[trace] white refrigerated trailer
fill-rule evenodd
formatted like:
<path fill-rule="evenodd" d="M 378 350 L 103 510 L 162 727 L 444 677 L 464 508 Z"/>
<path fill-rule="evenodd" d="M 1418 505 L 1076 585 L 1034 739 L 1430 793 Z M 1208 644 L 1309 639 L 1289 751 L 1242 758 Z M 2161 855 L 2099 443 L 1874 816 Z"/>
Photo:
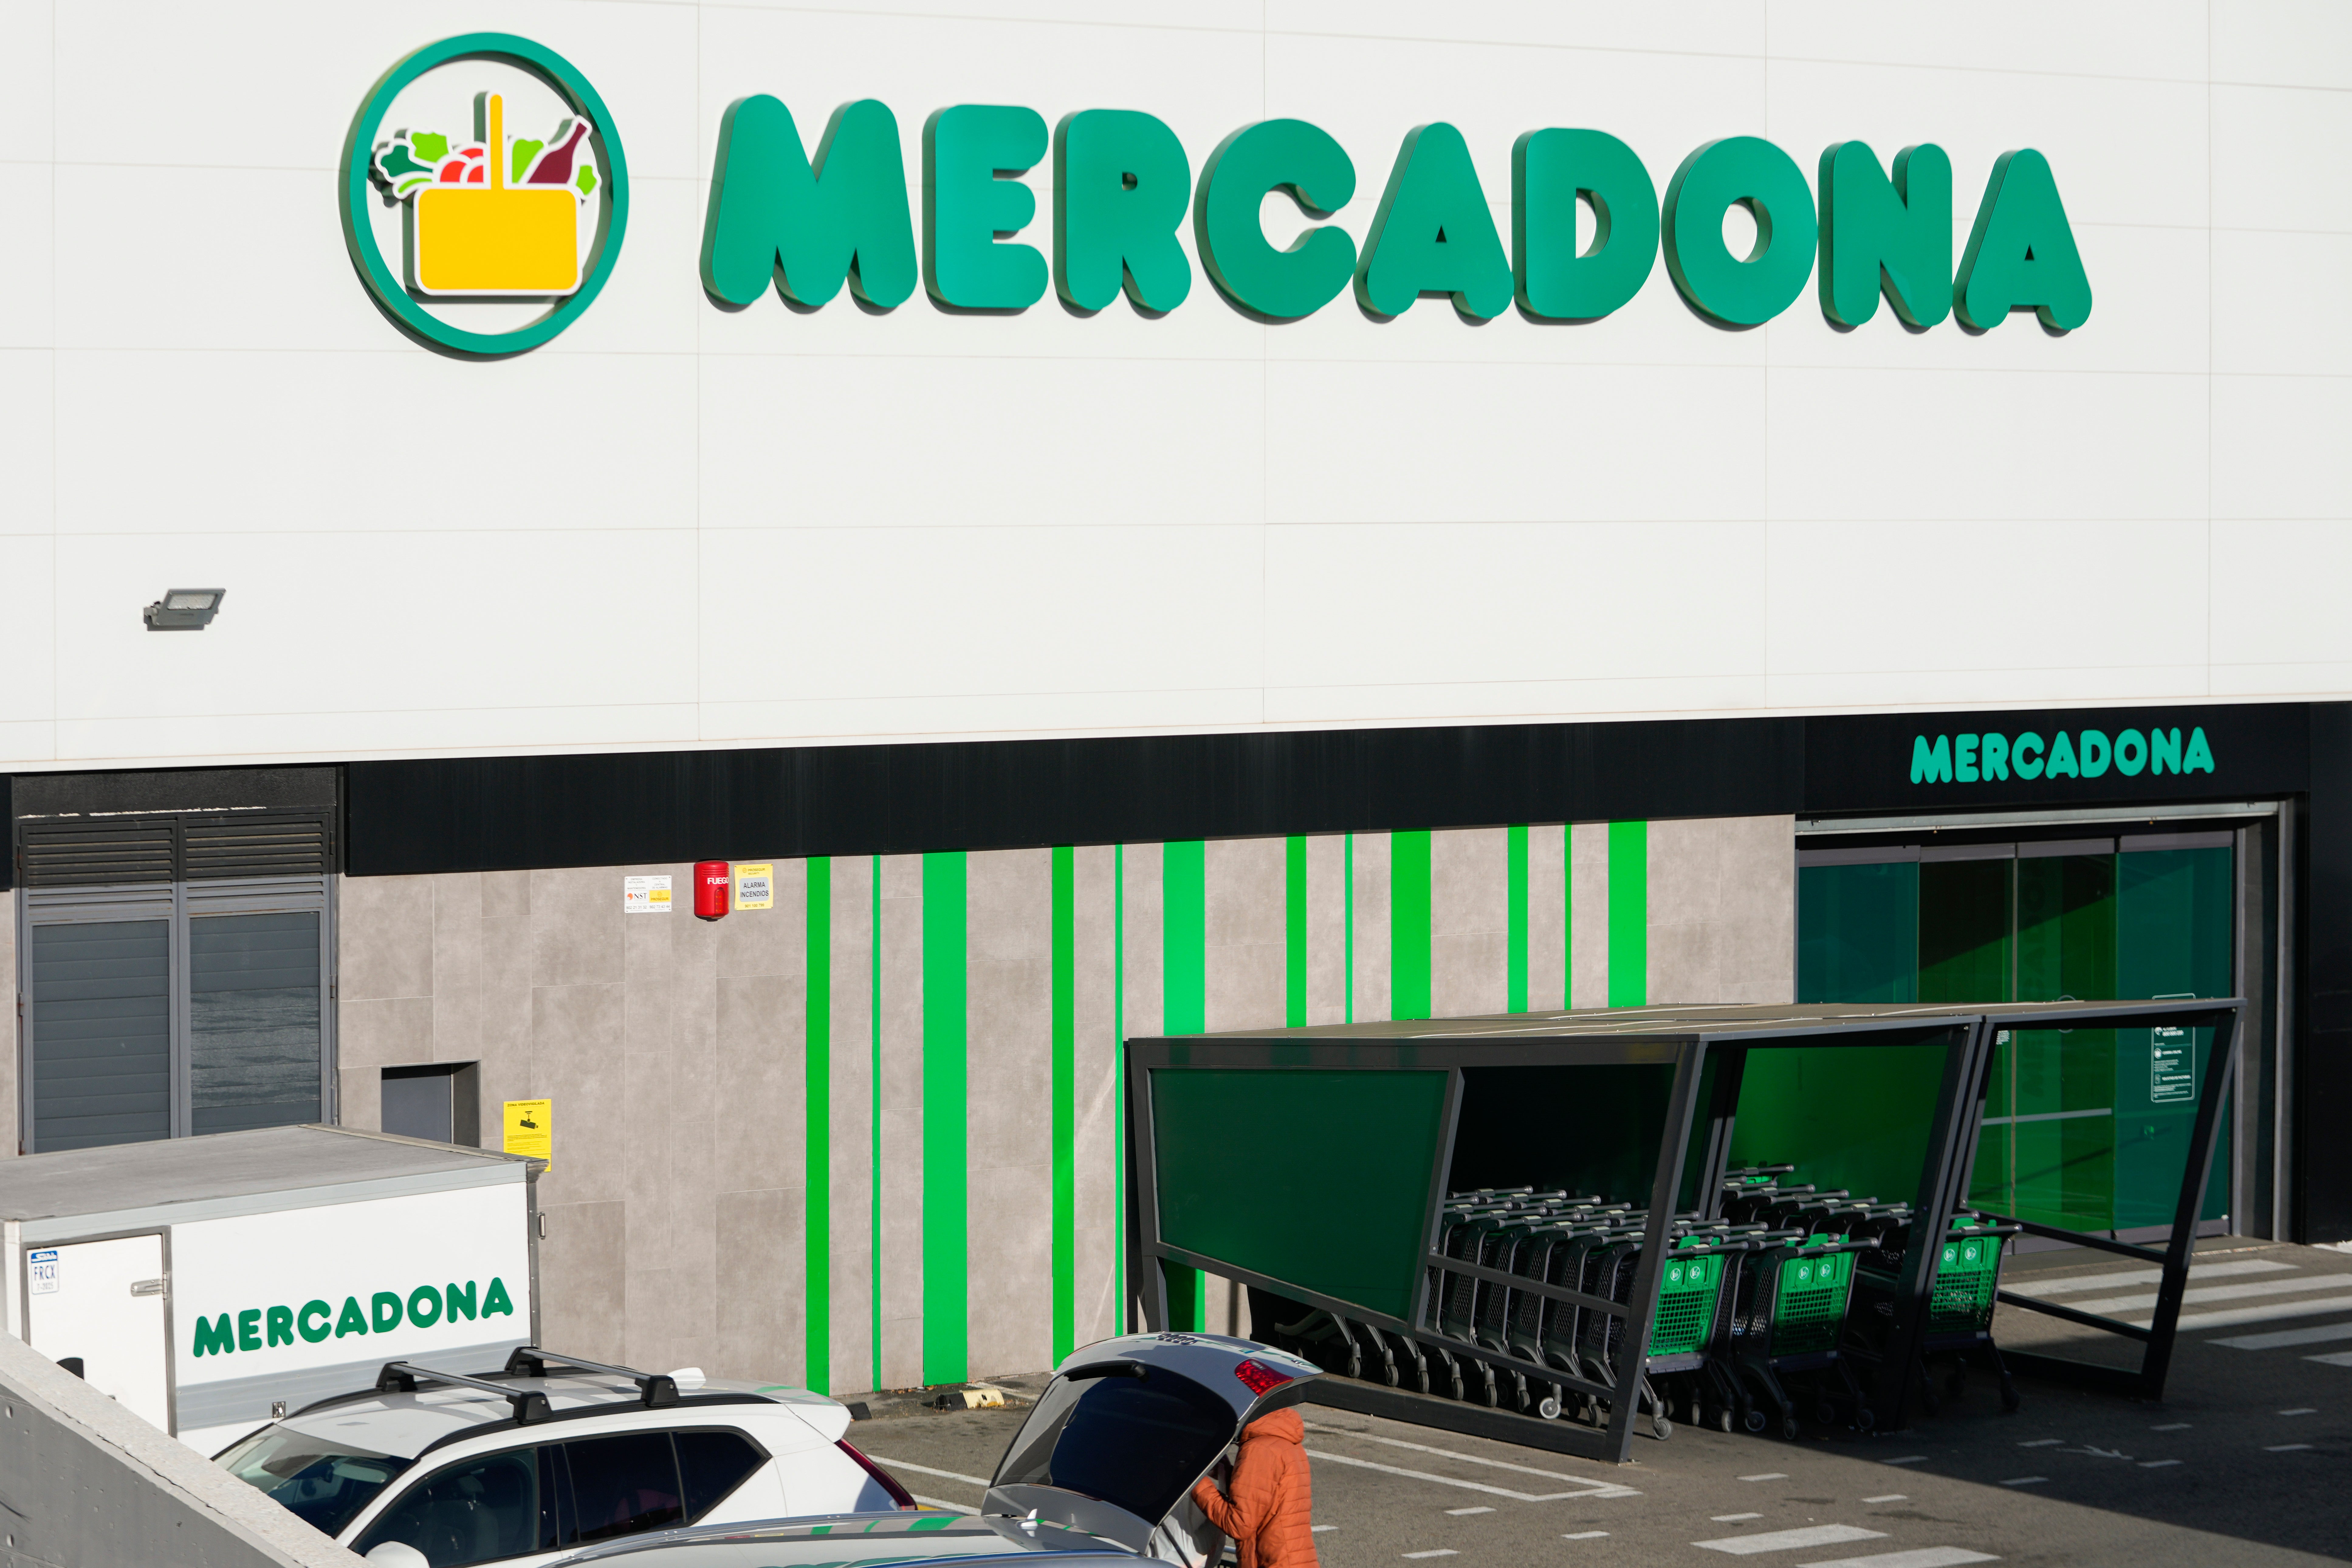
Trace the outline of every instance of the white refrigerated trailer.
<path fill-rule="evenodd" d="M 536 1178 L 543 1161 L 329 1126 L 298 1126 L 51 1152 L 0 1161 L 0 1242 L 5 1242 L 5 1329 L 160 1427 L 209 1455 L 280 1411 L 373 1384 L 384 1362 L 401 1359 L 466 1373 L 502 1364 L 510 1347 L 538 1342 Z"/>

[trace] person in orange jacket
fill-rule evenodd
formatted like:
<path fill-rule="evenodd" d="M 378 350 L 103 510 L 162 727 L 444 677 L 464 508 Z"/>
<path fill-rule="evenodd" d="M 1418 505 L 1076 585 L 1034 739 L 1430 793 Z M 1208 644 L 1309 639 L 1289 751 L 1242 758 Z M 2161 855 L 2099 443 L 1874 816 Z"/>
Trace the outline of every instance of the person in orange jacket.
<path fill-rule="evenodd" d="M 1312 1531 L 1309 1463 L 1303 1447 L 1304 1426 L 1295 1409 L 1284 1408 L 1257 1419 L 1244 1430 L 1231 1479 L 1231 1500 L 1207 1477 L 1196 1483 L 1191 1496 L 1212 1525 L 1235 1542 L 1239 1568 L 1318 1568 Z"/>

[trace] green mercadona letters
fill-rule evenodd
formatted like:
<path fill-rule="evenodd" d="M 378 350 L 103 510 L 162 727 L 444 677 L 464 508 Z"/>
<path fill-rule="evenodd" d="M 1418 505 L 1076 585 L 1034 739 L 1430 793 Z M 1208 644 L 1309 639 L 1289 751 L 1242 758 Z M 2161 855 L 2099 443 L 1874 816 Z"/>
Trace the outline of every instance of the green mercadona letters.
<path fill-rule="evenodd" d="M 1098 312 L 1121 292 L 1148 315 L 1174 310 L 1190 297 L 1192 268 L 1177 237 L 1189 217 L 1200 259 L 1218 292 L 1239 311 L 1272 322 L 1312 315 L 1350 287 L 1368 315 L 1392 319 L 1428 296 L 1447 297 L 1465 318 L 1489 320 L 1515 303 L 1529 318 L 1580 322 L 1608 316 L 1635 296 L 1662 254 L 1674 286 L 1697 314 L 1726 330 L 1754 327 L 1787 310 L 1816 279 L 1821 310 L 1840 329 L 1869 321 L 1883 298 L 1908 329 L 1926 330 L 1951 316 L 1977 333 L 2026 310 L 2055 334 L 2088 320 L 2092 293 L 2051 166 L 2039 151 L 2011 150 L 1995 161 L 1957 269 L 1952 258 L 1953 174 L 1949 157 L 1933 142 L 1902 148 L 1888 165 L 1864 142 L 1842 142 L 1822 152 L 1812 184 L 1788 152 L 1755 136 L 1726 136 L 1690 152 L 1659 195 L 1646 166 L 1625 142 L 1601 131 L 1559 128 L 1528 131 L 1512 147 L 1508 252 L 1461 132 L 1442 121 L 1406 133 L 1360 244 L 1339 226 L 1318 221 L 1283 249 L 1266 240 L 1259 210 L 1267 193 L 1284 192 L 1309 219 L 1326 219 L 1356 195 L 1356 164 L 1332 136 L 1304 120 L 1264 120 L 1231 132 L 1207 155 L 1196 183 L 1183 145 L 1166 123 L 1139 110 L 1097 109 L 1069 113 L 1052 128 L 1030 108 L 965 103 L 932 113 L 921 131 L 921 283 L 940 307 L 957 311 L 1020 311 L 1041 301 L 1050 283 L 1071 310 Z M 756 94 L 730 104 L 722 121 L 701 254 L 704 287 L 722 307 L 750 307 L 772 285 L 802 308 L 823 306 L 846 284 L 866 306 L 889 310 L 911 297 L 919 272 L 898 121 L 886 104 L 864 99 L 835 110 L 811 156 L 793 114 L 778 98 Z M 1037 196 L 1014 178 L 1051 158 L 1051 257 L 1014 237 L 1036 218 Z M 1755 240 L 1744 256 L 1726 245 L 1723 218 L 1735 205 L 1753 216 Z"/>
<path fill-rule="evenodd" d="M 388 1290 L 374 1292 L 364 1308 L 357 1296 L 345 1296 L 339 1310 L 326 1299 L 315 1299 L 298 1308 L 283 1304 L 195 1319 L 192 1354 L 196 1357 L 259 1351 L 302 1342 L 316 1343 L 330 1338 L 390 1332 L 404 1325 L 424 1329 L 446 1322 L 513 1315 L 515 1308 L 504 1281 L 494 1276 L 485 1287 L 475 1281 L 420 1286 L 405 1295 Z"/>

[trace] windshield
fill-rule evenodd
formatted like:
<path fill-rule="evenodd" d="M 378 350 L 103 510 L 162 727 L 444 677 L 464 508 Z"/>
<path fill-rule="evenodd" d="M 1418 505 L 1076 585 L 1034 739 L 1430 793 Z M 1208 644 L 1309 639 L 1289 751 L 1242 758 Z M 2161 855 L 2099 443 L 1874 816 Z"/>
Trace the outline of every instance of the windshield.
<path fill-rule="evenodd" d="M 215 1462 L 238 1479 L 253 1486 L 325 1534 L 333 1538 L 412 1461 L 274 1425 L 258 1431 L 224 1452 Z"/>
<path fill-rule="evenodd" d="M 1111 1504 L 1152 1525 L 1162 1520 L 1236 1434 L 1236 1421 L 1230 1405 L 1197 1384 L 1155 1367 L 1143 1378 L 1123 1375 L 1055 1381 L 1010 1447 L 992 1484 L 1053 1486 Z"/>

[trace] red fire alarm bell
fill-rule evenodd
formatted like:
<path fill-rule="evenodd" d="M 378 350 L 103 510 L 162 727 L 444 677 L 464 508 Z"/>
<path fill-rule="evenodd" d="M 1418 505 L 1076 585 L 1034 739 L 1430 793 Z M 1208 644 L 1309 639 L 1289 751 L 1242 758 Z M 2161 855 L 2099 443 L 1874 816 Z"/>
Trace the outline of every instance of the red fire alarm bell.
<path fill-rule="evenodd" d="M 730 908 L 731 882 L 730 863 L 723 860 L 697 861 L 694 870 L 694 913 L 698 918 L 715 921 L 726 915 Z"/>

